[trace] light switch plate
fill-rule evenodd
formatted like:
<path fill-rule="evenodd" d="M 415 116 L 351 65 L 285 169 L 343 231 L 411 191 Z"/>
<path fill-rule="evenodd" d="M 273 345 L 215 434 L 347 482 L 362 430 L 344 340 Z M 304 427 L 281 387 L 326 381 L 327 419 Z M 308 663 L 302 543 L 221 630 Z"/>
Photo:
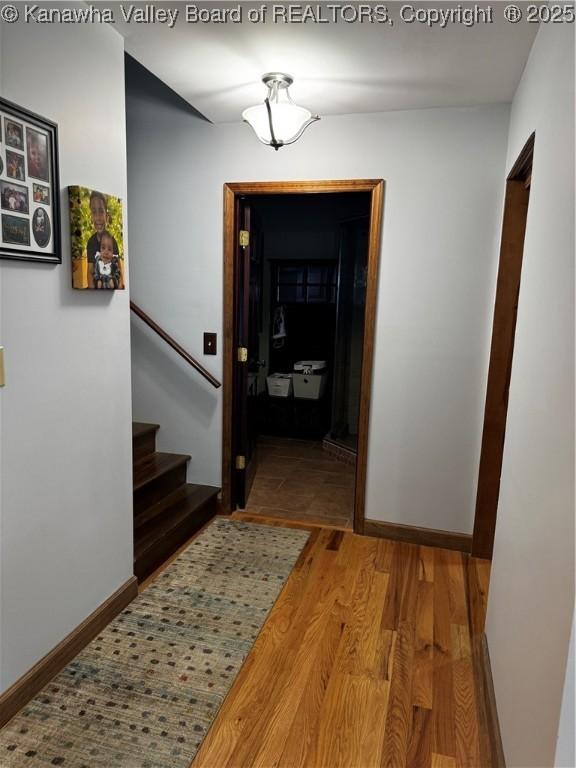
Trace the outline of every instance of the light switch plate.
<path fill-rule="evenodd" d="M 217 355 L 217 333 L 204 332 L 204 355 Z"/>

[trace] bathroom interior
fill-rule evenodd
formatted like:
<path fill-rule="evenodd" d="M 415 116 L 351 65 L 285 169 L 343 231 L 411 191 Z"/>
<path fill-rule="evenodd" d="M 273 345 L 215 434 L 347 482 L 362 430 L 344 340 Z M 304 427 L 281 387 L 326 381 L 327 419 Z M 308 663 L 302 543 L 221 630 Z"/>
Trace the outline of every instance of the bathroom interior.
<path fill-rule="evenodd" d="M 253 514 L 352 529 L 367 268 L 370 197 L 365 193 L 337 194 L 262 196 L 251 198 L 251 241 L 248 380 L 248 424 L 257 455 L 257 468 L 245 508 Z"/>

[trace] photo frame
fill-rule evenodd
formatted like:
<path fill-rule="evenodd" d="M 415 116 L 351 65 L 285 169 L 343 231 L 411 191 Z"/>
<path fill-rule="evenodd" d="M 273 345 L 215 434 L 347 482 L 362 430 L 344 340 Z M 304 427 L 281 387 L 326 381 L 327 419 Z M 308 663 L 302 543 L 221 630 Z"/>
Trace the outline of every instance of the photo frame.
<path fill-rule="evenodd" d="M 125 255 L 123 225 L 123 204 L 121 199 L 111 194 L 81 186 L 68 186 L 71 237 L 72 281 L 73 288 L 83 290 L 121 290 L 125 288 Z"/>
<path fill-rule="evenodd" d="M 60 192 L 58 158 L 58 129 L 55 123 L 8 101 L 0 98 L 0 259 L 13 259 L 36 262 L 62 263 L 61 251 Z"/>

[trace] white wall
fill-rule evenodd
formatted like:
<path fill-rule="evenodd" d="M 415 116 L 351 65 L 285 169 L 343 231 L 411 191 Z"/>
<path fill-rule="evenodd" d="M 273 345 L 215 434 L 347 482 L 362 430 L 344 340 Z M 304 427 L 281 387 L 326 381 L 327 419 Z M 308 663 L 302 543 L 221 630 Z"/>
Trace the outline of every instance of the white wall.
<path fill-rule="evenodd" d="M 384 219 L 368 475 L 367 514 L 370 518 L 464 532 L 472 530 L 481 433 L 503 185 L 508 109 L 502 106 L 418 111 L 327 118 L 310 128 L 299 142 L 278 152 L 259 144 L 248 126 L 240 124 L 213 126 L 191 115 L 176 99 L 160 98 L 137 76 L 127 79 L 128 168 L 132 251 L 131 276 L 133 296 L 157 321 L 202 360 L 202 331 L 218 331 L 222 348 L 222 186 L 229 181 L 383 177 L 387 183 Z M 135 417 L 162 423 L 161 446 L 194 453 L 189 480 L 220 485 L 221 427 L 221 394 L 210 389 L 144 330 L 133 328 L 133 397 Z M 204 358 L 205 365 L 220 376 L 221 356 Z"/>
<path fill-rule="evenodd" d="M 5 689 L 57 643 L 132 575 L 131 446 L 131 420 L 128 291 L 111 294 L 72 291 L 65 186 L 78 183 L 126 198 L 126 173 L 123 39 L 110 27 L 98 25 L 1 25 L 1 96 L 57 121 L 60 133 L 60 180 L 62 191 L 63 264 L 58 266 L 0 261 L 0 343 L 6 347 L 7 387 L 0 389 L 1 565 L 1 630 L 0 689 Z"/>
<path fill-rule="evenodd" d="M 509 169 L 533 130 L 537 132 L 524 254 L 493 565 L 488 611 L 487 630 L 501 728 L 508 768 L 553 765 L 574 598 L 574 92 L 574 37 L 570 26 L 541 25 L 512 107 L 507 165 Z"/>

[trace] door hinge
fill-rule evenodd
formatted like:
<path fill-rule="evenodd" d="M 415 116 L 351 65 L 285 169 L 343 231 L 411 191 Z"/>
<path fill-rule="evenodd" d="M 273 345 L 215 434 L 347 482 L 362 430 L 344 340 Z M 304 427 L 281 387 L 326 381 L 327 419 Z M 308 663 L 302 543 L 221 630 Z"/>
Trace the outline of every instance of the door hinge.
<path fill-rule="evenodd" d="M 249 231 L 245 230 L 240 230 L 239 235 L 239 244 L 241 247 L 245 247 L 249 245 L 250 241 L 250 235 Z"/>
<path fill-rule="evenodd" d="M 238 362 L 244 363 L 248 361 L 248 349 L 245 347 L 238 347 L 237 352 L 237 358 Z"/>
<path fill-rule="evenodd" d="M 244 455 L 237 455 L 236 458 L 235 462 L 235 466 L 237 470 L 244 470 L 246 467 L 246 459 Z"/>

